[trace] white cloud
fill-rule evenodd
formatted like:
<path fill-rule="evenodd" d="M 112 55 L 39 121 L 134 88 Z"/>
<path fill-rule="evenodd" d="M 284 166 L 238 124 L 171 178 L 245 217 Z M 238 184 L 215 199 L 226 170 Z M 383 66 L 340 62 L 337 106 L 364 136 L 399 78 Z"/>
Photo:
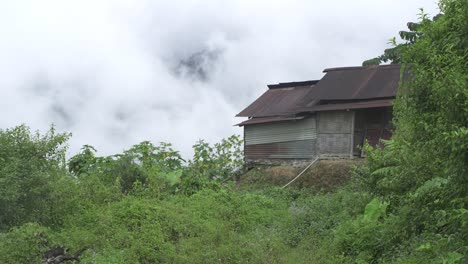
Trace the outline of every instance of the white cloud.
<path fill-rule="evenodd" d="M 0 127 L 5 128 L 25 123 L 36 129 L 46 130 L 52 122 L 61 130 L 72 132 L 71 152 L 75 152 L 84 144 L 95 145 L 102 154 L 112 154 L 143 140 L 171 142 L 187 156 L 193 143 L 200 138 L 213 142 L 242 130 L 232 126 L 237 120 L 233 117 L 267 88 L 265 84 L 321 78 L 323 68 L 356 65 L 360 65 L 363 60 L 379 55 L 386 47 L 386 41 L 404 28 L 407 21 L 415 21 L 420 6 L 433 15 L 437 12 L 434 1 L 344 1 L 197 1 L 193 0 L 177 1 L 100 1 L 82 0 L 0 1 Z M 179 69 L 201 62 L 200 68 L 181 75 Z M 207 78 L 196 79 L 201 69 Z"/>

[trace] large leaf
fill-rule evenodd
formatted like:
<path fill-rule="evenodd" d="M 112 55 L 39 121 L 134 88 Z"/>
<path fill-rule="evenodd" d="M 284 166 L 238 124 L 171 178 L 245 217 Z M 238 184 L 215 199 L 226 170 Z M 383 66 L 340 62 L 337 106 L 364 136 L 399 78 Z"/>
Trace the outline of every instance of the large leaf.
<path fill-rule="evenodd" d="M 386 209 L 389 203 L 380 201 L 378 198 L 374 198 L 373 200 L 366 205 L 365 210 L 363 217 L 363 221 L 374 222 L 378 220 L 381 216 L 385 215 L 386 211 Z"/>

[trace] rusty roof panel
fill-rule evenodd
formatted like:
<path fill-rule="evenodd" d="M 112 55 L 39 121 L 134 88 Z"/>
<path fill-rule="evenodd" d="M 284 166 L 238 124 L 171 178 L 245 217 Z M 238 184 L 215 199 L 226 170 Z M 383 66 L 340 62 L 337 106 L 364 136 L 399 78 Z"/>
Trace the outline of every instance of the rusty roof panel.
<path fill-rule="evenodd" d="M 298 102 L 302 100 L 304 97 L 310 90 L 313 85 L 307 85 L 305 86 L 292 87 L 282 88 L 276 88 L 268 90 L 255 101 L 245 109 L 236 116 L 241 117 L 263 117 L 292 114 L 296 113 L 296 109 L 299 105 Z"/>
<path fill-rule="evenodd" d="M 303 112 L 308 112 L 345 109 L 352 109 L 348 107 L 360 107 L 365 108 L 380 107 L 379 104 L 384 104 L 381 106 L 388 106 L 392 103 L 382 101 L 376 102 L 369 102 L 373 100 L 387 100 L 395 97 L 398 89 L 400 78 L 401 65 L 382 65 L 378 66 L 348 67 L 326 69 L 324 77 L 314 85 L 314 81 L 286 83 L 274 85 L 259 98 L 236 116 L 249 117 L 264 117 L 294 115 Z M 293 87 L 289 87 L 289 85 L 300 85 Z M 339 104 L 349 104 L 353 104 L 339 106 Z M 361 101 L 358 105 L 355 101 Z"/>
<path fill-rule="evenodd" d="M 288 117 L 284 116 L 276 116 L 274 117 L 264 117 L 254 118 L 247 120 L 235 125 L 236 126 L 241 126 L 254 124 L 267 123 L 277 122 L 286 121 L 290 121 L 299 120 L 304 118 L 304 116 L 292 117 L 293 116 Z"/>
<path fill-rule="evenodd" d="M 400 65 L 383 65 L 379 66 L 353 67 L 325 69 L 326 74 L 319 82 L 303 99 L 299 104 L 303 107 L 310 107 L 315 106 L 317 101 L 344 100 L 360 100 L 384 98 L 395 97 L 396 95 L 400 79 Z"/>
<path fill-rule="evenodd" d="M 343 70 L 328 70 L 327 73 L 317 86 L 317 89 L 320 90 L 320 100 L 351 99 L 363 99 L 389 97 L 395 96 L 397 91 L 400 77 L 400 65 L 385 65 L 383 66 L 373 66 Z"/>

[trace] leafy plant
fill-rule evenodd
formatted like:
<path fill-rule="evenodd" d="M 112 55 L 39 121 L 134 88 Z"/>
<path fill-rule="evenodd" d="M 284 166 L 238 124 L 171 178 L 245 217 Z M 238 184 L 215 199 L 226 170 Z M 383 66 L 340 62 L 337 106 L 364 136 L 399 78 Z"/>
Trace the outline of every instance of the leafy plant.
<path fill-rule="evenodd" d="M 54 211 L 52 198 L 57 191 L 54 187 L 54 182 L 56 181 L 66 173 L 65 166 L 65 160 L 66 142 L 70 135 L 65 133 L 61 134 L 56 132 L 54 127 L 51 127 L 49 131 L 42 136 L 39 132 L 31 133 L 28 127 L 22 125 L 12 129 L 0 130 L 0 229 L 4 230 L 15 225 L 20 225 L 29 221 L 35 221 L 46 224 L 53 224 L 54 216 Z"/>

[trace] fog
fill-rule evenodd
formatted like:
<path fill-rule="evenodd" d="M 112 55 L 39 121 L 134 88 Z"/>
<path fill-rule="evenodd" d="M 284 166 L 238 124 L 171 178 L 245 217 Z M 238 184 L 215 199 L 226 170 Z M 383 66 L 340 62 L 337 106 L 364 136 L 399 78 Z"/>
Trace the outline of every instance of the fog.
<path fill-rule="evenodd" d="M 72 0 L 14 1 L 0 0 L 0 128 L 4 129 L 25 123 L 33 130 L 46 131 L 53 122 L 58 131 L 72 132 L 69 154 L 77 153 L 83 144 L 94 145 L 102 155 L 117 153 L 143 140 L 171 142 L 186 157 L 191 154 L 191 146 L 199 139 L 215 142 L 232 134 L 242 134 L 242 130 L 233 125 L 243 120 L 233 117 L 267 89 L 266 84 L 317 79 L 323 77 L 323 68 L 361 65 L 362 61 L 380 55 L 386 47 L 389 39 L 405 29 L 407 21 L 416 21 L 420 6 L 431 15 L 435 15 L 437 8 L 435 1 L 374 0 L 340 1 L 188 1 Z"/>

